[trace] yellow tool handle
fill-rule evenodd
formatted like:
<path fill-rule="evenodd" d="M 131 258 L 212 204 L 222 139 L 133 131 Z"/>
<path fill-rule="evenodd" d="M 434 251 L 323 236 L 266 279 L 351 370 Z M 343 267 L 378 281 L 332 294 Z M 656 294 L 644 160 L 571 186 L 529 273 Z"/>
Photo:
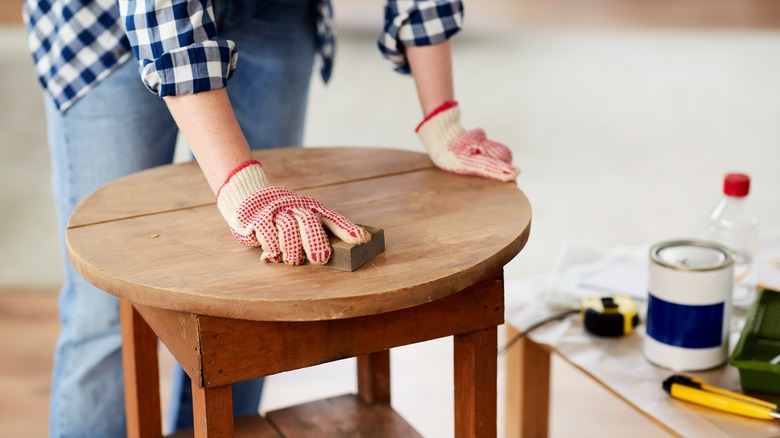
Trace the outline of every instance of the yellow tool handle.
<path fill-rule="evenodd" d="M 777 409 L 777 405 L 773 403 L 745 395 L 733 392 L 712 386 L 705 383 L 699 379 L 695 378 L 690 379 L 701 384 L 702 390 L 714 393 L 735 399 L 765 407 L 773 410 Z"/>
<path fill-rule="evenodd" d="M 671 388 L 671 395 L 676 398 L 712 408 L 736 414 L 759 419 L 772 420 L 771 409 L 767 407 L 756 405 L 751 403 L 720 395 L 711 393 L 683 385 L 675 384 Z"/>

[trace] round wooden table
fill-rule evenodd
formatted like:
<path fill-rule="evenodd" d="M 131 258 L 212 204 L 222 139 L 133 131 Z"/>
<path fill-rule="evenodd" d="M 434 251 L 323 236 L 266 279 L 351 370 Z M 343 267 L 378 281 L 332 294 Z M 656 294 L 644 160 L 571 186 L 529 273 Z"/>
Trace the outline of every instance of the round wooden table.
<path fill-rule="evenodd" d="M 390 407 L 389 348 L 446 336 L 455 336 L 456 436 L 496 436 L 496 329 L 503 321 L 502 267 L 520 252 L 528 237 L 531 215 L 528 200 L 515 185 L 444 173 L 434 167 L 426 155 L 407 151 L 367 148 L 284 148 L 254 153 L 273 183 L 313 197 L 357 223 L 384 229 L 386 250 L 352 273 L 308 265 L 296 267 L 260 262 L 260 250 L 236 244 L 215 205 L 214 198 L 195 162 L 154 168 L 115 181 L 91 194 L 76 208 L 68 223 L 67 242 L 71 261 L 83 277 L 100 288 L 121 298 L 126 395 L 129 436 L 161 436 L 155 342 L 160 338 L 193 380 L 195 436 L 230 436 L 245 426 L 265 428 L 269 436 L 300 435 L 301 416 L 315 408 L 333 411 L 322 417 L 318 433 L 328 433 L 330 415 L 343 431 L 345 417 L 354 419 L 354 430 L 371 437 L 370 427 L 384 431 L 384 436 L 415 433 Z M 358 356 L 358 394 L 327 401 L 326 405 L 310 404 L 269 413 L 266 418 L 233 420 L 231 413 L 231 383 L 353 356 Z"/>

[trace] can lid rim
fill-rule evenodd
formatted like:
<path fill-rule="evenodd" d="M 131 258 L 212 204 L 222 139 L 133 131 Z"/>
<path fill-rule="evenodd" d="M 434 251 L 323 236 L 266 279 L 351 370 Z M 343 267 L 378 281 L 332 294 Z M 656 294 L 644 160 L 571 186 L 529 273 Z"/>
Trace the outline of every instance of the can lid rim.
<path fill-rule="evenodd" d="M 653 262 L 662 266 L 681 271 L 700 272 L 719 270 L 730 266 L 734 264 L 735 256 L 734 252 L 729 248 L 716 242 L 700 239 L 672 239 L 655 244 L 650 249 L 650 257 Z M 724 254 L 725 258 L 724 262 L 710 267 L 698 268 L 689 267 L 672 264 L 662 259 L 659 255 L 659 251 L 674 246 L 696 246 L 705 247 L 717 250 Z"/>

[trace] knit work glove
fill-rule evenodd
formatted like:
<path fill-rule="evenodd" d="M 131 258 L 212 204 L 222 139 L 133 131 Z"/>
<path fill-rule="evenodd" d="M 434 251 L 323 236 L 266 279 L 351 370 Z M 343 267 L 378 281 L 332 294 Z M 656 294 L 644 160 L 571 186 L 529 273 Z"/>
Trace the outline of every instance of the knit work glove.
<path fill-rule="evenodd" d="M 467 131 L 460 125 L 460 111 L 456 102 L 447 102 L 435 110 L 417 127 L 416 131 L 434 164 L 443 170 L 453 173 L 464 175 L 477 176 L 506 182 L 514 181 L 520 170 L 512 165 L 512 155 L 510 149 L 502 144 L 489 140 L 482 129 L 476 129 Z"/>
<path fill-rule="evenodd" d="M 315 264 L 326 264 L 331 254 L 331 249 L 323 225 L 341 240 L 351 244 L 358 244 L 370 241 L 371 234 L 310 197 L 303 196 L 283 187 L 270 186 L 260 163 L 253 160 L 243 164 L 233 171 L 217 194 L 217 206 L 230 227 L 234 238 L 244 245 L 263 248 L 262 261 L 277 263 L 283 261 L 290 265 L 301 265 L 306 259 Z"/>

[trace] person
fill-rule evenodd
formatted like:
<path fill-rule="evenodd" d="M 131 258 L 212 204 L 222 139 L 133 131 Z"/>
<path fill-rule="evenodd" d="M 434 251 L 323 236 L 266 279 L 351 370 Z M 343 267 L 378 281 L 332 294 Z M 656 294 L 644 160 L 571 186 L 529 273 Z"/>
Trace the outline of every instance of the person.
<path fill-rule="evenodd" d="M 371 238 L 366 231 L 314 200 L 270 184 L 260 163 L 252 160 L 251 150 L 301 144 L 310 78 L 317 58 L 320 76 L 327 82 L 332 70 L 335 47 L 331 0 L 173 1 L 157 3 L 151 0 L 25 0 L 23 11 L 29 45 L 44 94 L 52 168 L 52 183 L 63 255 L 66 221 L 78 202 L 95 189 L 123 175 L 172 162 L 178 132 L 184 135 L 237 241 L 260 248 L 259 257 L 263 262 L 326 263 L 330 255 L 322 224 L 346 241 L 357 243 Z M 412 71 L 424 116 L 416 131 L 434 163 L 446 171 L 512 182 L 518 174 L 507 147 L 487 139 L 482 130 L 464 131 L 453 90 L 449 39 L 463 26 L 461 0 L 386 1 L 386 24 L 379 40 L 380 51 L 402 72 Z M 65 281 L 58 300 L 61 329 L 56 348 L 51 393 L 50 436 L 124 436 L 125 430 L 118 306 L 115 296 L 102 292 L 79 277 L 65 255 Z M 176 369 L 168 431 L 192 427 L 190 382 L 180 367 Z M 233 385 L 233 408 L 236 416 L 257 412 L 263 379 Z"/>

